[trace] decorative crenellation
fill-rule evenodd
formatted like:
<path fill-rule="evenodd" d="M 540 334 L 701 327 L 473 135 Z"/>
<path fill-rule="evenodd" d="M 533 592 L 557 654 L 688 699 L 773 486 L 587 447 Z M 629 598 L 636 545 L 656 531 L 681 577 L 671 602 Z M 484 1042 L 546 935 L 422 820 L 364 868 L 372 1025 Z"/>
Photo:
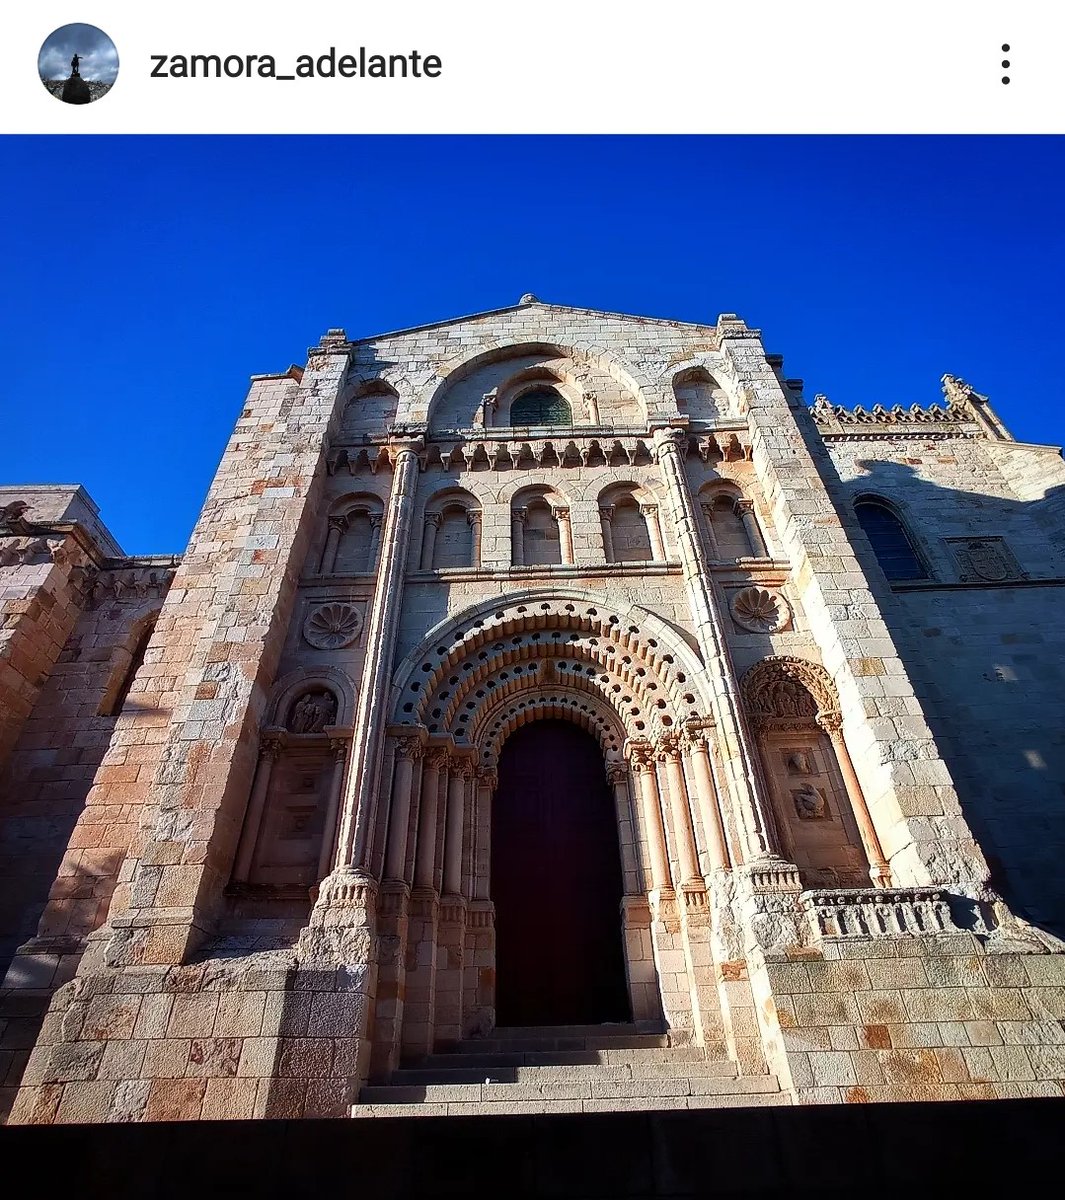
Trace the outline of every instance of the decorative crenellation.
<path fill-rule="evenodd" d="M 102 569 L 93 576 L 90 584 L 87 576 L 85 582 L 91 607 L 109 601 L 126 602 L 140 601 L 153 596 L 164 597 L 174 577 L 174 569 L 147 567 Z"/>
<path fill-rule="evenodd" d="M 917 936 L 962 932 L 954 923 L 946 892 L 937 888 L 883 888 L 808 891 L 801 894 L 800 903 L 810 920 L 812 927 L 821 938 L 853 938 Z"/>

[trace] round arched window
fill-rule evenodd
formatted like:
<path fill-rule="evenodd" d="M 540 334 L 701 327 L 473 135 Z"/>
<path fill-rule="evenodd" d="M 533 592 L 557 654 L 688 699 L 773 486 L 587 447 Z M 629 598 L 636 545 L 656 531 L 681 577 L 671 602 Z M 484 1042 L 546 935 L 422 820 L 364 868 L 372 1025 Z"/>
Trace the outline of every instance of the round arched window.
<path fill-rule="evenodd" d="M 572 425 L 572 414 L 570 406 L 566 399 L 553 388 L 543 387 L 526 392 L 517 398 L 511 406 L 510 419 L 511 426 L 539 426 Z"/>
<path fill-rule="evenodd" d="M 928 572 L 916 551 L 903 524 L 893 511 L 884 504 L 872 498 L 859 500 L 854 507 L 858 520 L 870 543 L 883 572 L 889 581 L 919 580 L 928 578 Z"/>

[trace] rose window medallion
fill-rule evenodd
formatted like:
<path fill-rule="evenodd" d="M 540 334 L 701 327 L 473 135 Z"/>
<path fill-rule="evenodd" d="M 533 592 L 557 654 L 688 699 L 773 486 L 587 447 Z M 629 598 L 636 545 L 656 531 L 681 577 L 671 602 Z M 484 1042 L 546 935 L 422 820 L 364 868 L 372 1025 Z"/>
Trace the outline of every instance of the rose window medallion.
<path fill-rule="evenodd" d="M 338 649 L 350 645 L 358 638 L 363 622 L 360 613 L 348 603 L 330 602 L 319 606 L 312 610 L 305 621 L 303 631 L 306 642 L 319 649 Z"/>
<path fill-rule="evenodd" d="M 759 633 L 778 633 L 790 624 L 791 614 L 787 602 L 779 593 L 757 586 L 750 586 L 739 591 L 732 597 L 731 610 L 737 625 L 746 630 Z"/>

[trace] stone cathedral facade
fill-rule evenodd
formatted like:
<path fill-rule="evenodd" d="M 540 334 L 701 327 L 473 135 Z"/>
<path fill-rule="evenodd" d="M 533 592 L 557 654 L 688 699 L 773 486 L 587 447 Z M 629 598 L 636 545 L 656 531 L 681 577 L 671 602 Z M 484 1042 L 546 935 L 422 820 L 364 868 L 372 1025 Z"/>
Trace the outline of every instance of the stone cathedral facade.
<path fill-rule="evenodd" d="M 690 324 L 545 304 L 528 295 L 512 307 L 357 341 L 331 329 L 298 368 L 256 377 L 183 557 L 125 557 L 79 487 L 5 487 L 0 494 L 0 856 L 0 1076 L 14 1123 L 543 1111 L 1061 1095 L 1065 1072 L 1065 701 L 1065 468 L 1057 448 L 1017 443 L 973 387 L 947 374 L 939 402 L 846 409 L 819 395 L 811 406 L 741 318 Z"/>

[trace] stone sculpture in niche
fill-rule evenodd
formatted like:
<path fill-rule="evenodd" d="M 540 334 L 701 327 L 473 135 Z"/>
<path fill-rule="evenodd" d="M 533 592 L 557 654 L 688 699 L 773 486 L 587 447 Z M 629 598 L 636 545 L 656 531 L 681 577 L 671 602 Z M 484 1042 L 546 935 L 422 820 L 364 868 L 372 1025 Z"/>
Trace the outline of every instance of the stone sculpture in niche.
<path fill-rule="evenodd" d="M 814 820 L 823 819 L 827 815 L 825 798 L 820 792 L 808 783 L 797 789 L 792 789 L 797 815 L 802 820 Z"/>
<path fill-rule="evenodd" d="M 335 602 L 320 605 L 312 610 L 304 623 L 303 635 L 308 643 L 318 649 L 337 649 L 345 647 L 355 642 L 361 631 L 363 622 L 359 611 L 350 604 Z"/>
<path fill-rule="evenodd" d="M 289 731 L 298 734 L 314 734 L 323 732 L 325 726 L 334 723 L 336 715 L 336 700 L 329 692 L 307 692 L 297 700 L 291 711 L 289 719 Z"/>
<path fill-rule="evenodd" d="M 814 773 L 807 752 L 803 750 L 795 750 L 788 753 L 786 761 L 787 769 L 790 774 L 809 775 Z"/>

